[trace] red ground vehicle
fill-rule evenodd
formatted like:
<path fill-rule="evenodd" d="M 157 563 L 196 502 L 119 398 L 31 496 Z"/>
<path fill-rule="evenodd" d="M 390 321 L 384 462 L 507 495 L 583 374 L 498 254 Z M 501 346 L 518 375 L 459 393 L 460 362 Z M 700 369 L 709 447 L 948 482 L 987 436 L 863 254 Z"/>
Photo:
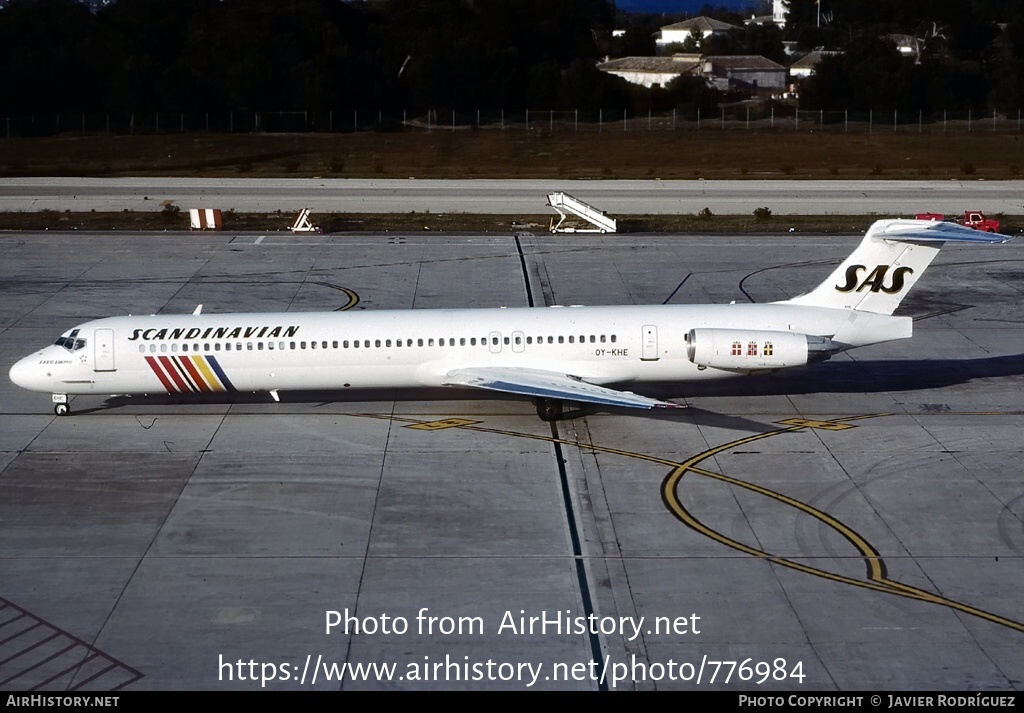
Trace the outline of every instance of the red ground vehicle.
<path fill-rule="evenodd" d="M 967 210 L 962 217 L 953 218 L 948 219 L 951 222 L 956 222 L 962 225 L 987 232 L 994 233 L 999 232 L 1000 228 L 1000 223 L 996 220 L 987 218 L 981 211 L 973 211 Z M 943 221 L 947 219 L 943 214 L 931 213 L 917 213 L 914 218 L 922 220 L 930 220 Z"/>

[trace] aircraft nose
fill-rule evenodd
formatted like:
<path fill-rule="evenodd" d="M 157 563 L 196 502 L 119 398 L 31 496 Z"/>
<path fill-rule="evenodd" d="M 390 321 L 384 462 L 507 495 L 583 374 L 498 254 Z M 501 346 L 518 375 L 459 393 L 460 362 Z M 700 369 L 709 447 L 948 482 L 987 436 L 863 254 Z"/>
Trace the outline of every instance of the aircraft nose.
<path fill-rule="evenodd" d="M 23 388 L 31 390 L 38 390 L 37 382 L 39 381 L 34 369 L 34 362 L 32 357 L 22 358 L 10 368 L 9 375 L 10 380 L 15 384 Z"/>

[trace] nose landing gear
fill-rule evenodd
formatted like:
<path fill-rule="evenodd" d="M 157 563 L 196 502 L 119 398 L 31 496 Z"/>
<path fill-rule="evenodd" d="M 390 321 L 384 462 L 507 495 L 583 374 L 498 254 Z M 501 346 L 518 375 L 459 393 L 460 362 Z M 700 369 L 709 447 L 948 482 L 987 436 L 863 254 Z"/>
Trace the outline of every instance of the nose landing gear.
<path fill-rule="evenodd" d="M 67 416 L 70 412 L 70 408 L 68 402 L 68 398 L 66 394 L 53 394 L 52 399 L 54 403 L 54 413 L 58 416 Z"/>

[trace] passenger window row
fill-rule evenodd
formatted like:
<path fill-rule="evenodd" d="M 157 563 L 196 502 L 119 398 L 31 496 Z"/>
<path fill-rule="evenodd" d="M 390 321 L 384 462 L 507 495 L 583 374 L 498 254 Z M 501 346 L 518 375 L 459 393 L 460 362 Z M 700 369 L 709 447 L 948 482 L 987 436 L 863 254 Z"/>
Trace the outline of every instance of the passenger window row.
<path fill-rule="evenodd" d="M 226 351 L 298 350 L 355 349 L 386 348 L 478 346 L 565 344 L 594 344 L 617 343 L 617 335 L 568 335 L 524 336 L 518 333 L 512 336 L 491 335 L 486 337 L 437 338 L 312 341 L 279 341 L 191 343 L 152 343 L 139 345 L 139 353 L 162 353 Z"/>

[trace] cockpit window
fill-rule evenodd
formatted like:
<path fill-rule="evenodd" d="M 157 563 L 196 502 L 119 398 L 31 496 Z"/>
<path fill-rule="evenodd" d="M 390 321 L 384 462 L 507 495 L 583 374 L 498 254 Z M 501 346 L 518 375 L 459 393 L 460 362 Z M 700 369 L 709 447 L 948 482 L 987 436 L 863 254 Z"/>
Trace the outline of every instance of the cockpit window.
<path fill-rule="evenodd" d="M 56 340 L 55 344 L 64 348 L 70 351 L 77 351 L 86 347 L 87 340 L 79 338 L 77 338 L 79 330 L 75 329 L 70 332 L 68 336 L 62 336 Z"/>

